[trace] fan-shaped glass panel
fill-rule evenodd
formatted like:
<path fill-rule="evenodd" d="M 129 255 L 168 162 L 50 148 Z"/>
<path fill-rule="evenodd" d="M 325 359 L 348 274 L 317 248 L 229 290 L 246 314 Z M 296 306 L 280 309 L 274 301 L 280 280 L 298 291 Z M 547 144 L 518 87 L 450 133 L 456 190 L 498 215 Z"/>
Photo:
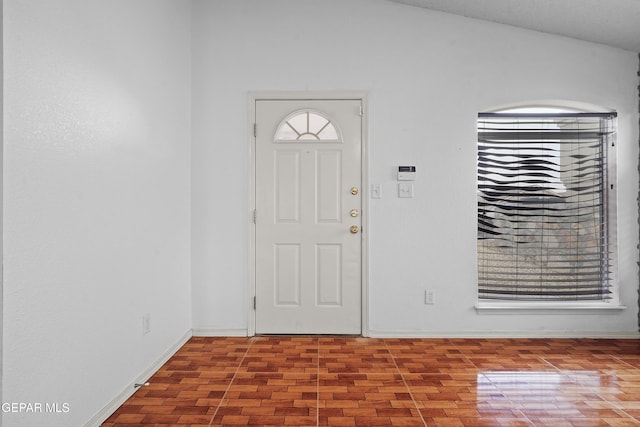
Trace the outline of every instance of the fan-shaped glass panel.
<path fill-rule="evenodd" d="M 278 127 L 275 136 L 275 140 L 280 142 L 301 141 L 341 142 L 340 132 L 333 123 L 321 113 L 312 111 L 298 111 L 284 119 Z"/>

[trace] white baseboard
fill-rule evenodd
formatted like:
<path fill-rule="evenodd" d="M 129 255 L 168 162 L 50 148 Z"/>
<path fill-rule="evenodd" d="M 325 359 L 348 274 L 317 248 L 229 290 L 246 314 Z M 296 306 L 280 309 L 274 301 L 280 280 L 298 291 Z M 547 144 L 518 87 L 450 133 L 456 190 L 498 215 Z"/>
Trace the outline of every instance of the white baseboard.
<path fill-rule="evenodd" d="M 640 338 L 640 332 L 636 331 L 551 331 L 547 330 L 541 331 L 390 331 L 368 330 L 364 336 L 374 338 L 489 338 L 591 338 L 614 339 L 636 339 Z M 249 332 L 245 329 L 193 329 L 192 332 L 194 337 L 247 337 Z"/>
<path fill-rule="evenodd" d="M 248 333 L 247 329 L 192 329 L 193 336 L 198 337 L 247 337 Z"/>
<path fill-rule="evenodd" d="M 444 332 L 436 331 L 383 331 L 369 330 L 365 336 L 375 338 L 591 338 L 614 339 L 636 339 L 640 338 L 640 332 L 636 331 L 448 331 Z M 192 333 L 194 337 L 247 337 L 249 332 L 245 329 L 193 329 Z"/>
<path fill-rule="evenodd" d="M 141 374 L 133 381 L 117 396 L 107 405 L 83 425 L 86 427 L 95 427 L 99 426 L 112 414 L 130 397 L 136 392 L 135 384 L 141 384 L 147 382 L 150 377 L 157 371 L 192 337 L 191 331 L 189 331 L 182 337 Z"/>
<path fill-rule="evenodd" d="M 369 330 L 369 336 L 373 338 L 480 338 L 590 338 L 613 339 L 636 339 L 640 338 L 640 332 L 634 331 L 457 331 L 453 332 L 421 331 L 379 331 Z"/>

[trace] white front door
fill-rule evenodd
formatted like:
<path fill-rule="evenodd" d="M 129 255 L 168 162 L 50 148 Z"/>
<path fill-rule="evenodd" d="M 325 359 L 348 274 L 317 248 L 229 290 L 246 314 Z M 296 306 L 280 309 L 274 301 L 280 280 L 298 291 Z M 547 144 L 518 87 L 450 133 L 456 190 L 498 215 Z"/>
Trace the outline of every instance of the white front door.
<path fill-rule="evenodd" d="M 256 296 L 256 334 L 361 334 L 361 265 L 362 259 L 361 211 L 362 131 L 361 100 L 256 100 L 255 200 L 256 214 L 255 270 Z"/>

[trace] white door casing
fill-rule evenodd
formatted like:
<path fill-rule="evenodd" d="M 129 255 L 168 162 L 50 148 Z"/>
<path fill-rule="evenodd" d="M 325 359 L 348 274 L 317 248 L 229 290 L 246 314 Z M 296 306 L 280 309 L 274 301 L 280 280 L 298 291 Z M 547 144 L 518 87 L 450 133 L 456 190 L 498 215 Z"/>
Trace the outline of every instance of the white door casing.
<path fill-rule="evenodd" d="M 361 320 L 362 296 L 362 100 L 255 100 L 255 107 L 255 298 L 255 332 L 259 334 L 360 334 L 362 330 Z"/>

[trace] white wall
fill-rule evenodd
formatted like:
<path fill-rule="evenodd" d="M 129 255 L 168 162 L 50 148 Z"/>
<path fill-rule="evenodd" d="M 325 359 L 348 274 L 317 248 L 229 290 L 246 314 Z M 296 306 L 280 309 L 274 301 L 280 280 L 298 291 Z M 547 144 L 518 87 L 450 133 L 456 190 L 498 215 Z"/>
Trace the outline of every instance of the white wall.
<path fill-rule="evenodd" d="M 631 334 L 637 331 L 637 158 L 637 56 L 633 53 L 569 39 L 438 13 L 379 0 L 273 1 L 226 0 L 193 2 L 192 251 L 193 328 L 197 331 L 246 333 L 248 300 L 248 91 L 267 90 L 315 91 L 367 91 L 370 96 L 370 182 L 383 184 L 384 198 L 370 202 L 370 329 L 375 335 L 485 335 L 498 332 L 538 335 Z M 476 113 L 502 104 L 539 99 L 566 99 L 609 107 L 619 112 L 619 273 L 622 303 L 630 307 L 621 313 L 601 315 L 478 315 L 473 308 L 476 301 Z M 416 164 L 415 199 L 397 199 L 393 169 L 400 164 Z M 436 305 L 423 305 L 423 292 L 426 287 L 436 290 Z"/>
<path fill-rule="evenodd" d="M 2 159 L 4 151 L 4 124 L 3 119 L 4 101 L 0 106 L 0 242 L 4 241 L 3 240 L 3 202 L 4 202 L 2 181 L 4 168 Z M 3 317 L 4 305 L 3 301 L 4 287 L 4 283 L 2 269 L 2 263 L 0 263 L 0 384 L 3 384 L 3 346 L 4 326 Z M 2 17 L 3 11 L 3 0 L 0 0 L 0 98 L 4 100 L 4 65 L 3 67 L 4 53 L 3 40 L 4 26 Z M 0 243 L 0 261 L 3 259 L 3 252 L 2 244 Z M 4 402 L 3 397 L 2 388 L 0 385 L 0 402 Z M 2 426 L 2 415 L 0 415 L 0 427 Z"/>
<path fill-rule="evenodd" d="M 169 0 L 6 0 L 5 7 L 5 210 L 4 357 L 3 402 L 48 404 L 68 404 L 69 412 L 53 414 L 4 414 L 5 426 L 80 426 L 131 385 L 134 380 L 190 332 L 190 310 L 190 7 L 188 2 Z M 151 333 L 142 335 L 142 314 L 151 313 Z"/>

